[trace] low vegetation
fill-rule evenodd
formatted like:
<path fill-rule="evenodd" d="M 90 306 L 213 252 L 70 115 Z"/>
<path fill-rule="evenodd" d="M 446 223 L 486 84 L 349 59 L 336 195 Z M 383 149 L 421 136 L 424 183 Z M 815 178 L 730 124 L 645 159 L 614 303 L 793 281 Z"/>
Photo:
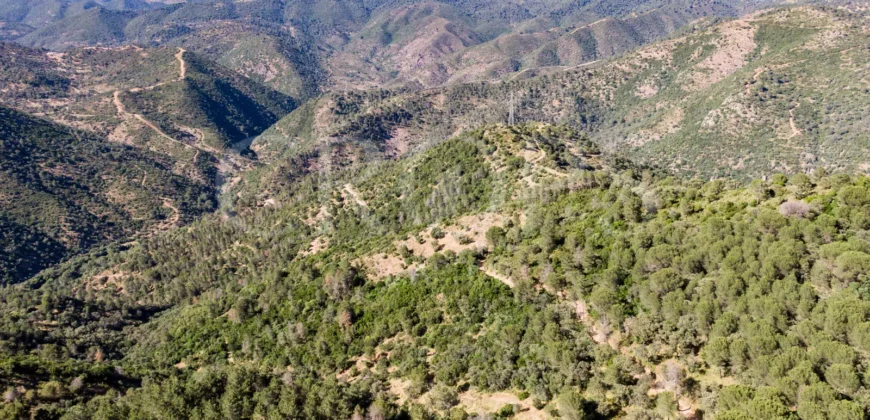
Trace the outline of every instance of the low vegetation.
<path fill-rule="evenodd" d="M 668 418 L 687 412 L 729 418 L 864 418 L 863 328 L 868 316 L 864 278 L 870 247 L 863 234 L 870 222 L 868 179 L 841 175 L 780 175 L 742 187 L 723 181 L 683 181 L 577 150 L 570 130 L 532 125 L 512 128 L 491 127 L 456 138 L 418 156 L 333 174 L 332 181 L 304 174 L 270 205 L 248 207 L 242 202 L 234 219 L 206 218 L 186 229 L 158 236 L 127 247 L 110 247 L 63 264 L 3 293 L 2 330 L 6 364 L 7 413 L 35 412 L 71 418 L 191 417 L 378 418 L 463 418 L 499 401 L 531 401 L 492 410 L 497 417 L 534 411 L 542 416 Z M 459 253 L 443 249 L 427 257 L 395 245 L 434 224 L 432 240 L 445 237 L 458 217 L 484 211 L 502 213 L 486 231 L 486 245 Z M 395 255 L 416 269 L 384 278 L 368 273 L 358 258 L 377 254 Z M 531 175 L 542 182 L 518 195 L 507 192 Z M 329 238 L 325 249 L 304 253 L 314 238 Z M 345 194 L 348 181 L 364 205 Z"/>
<path fill-rule="evenodd" d="M 867 7 L 851 2 L 785 6 L 744 14 L 780 1 L 414 1 L 101 1 L 9 0 L 0 6 L 0 37 L 58 52 L 0 42 L 0 412 L 0 418 L 43 419 L 607 419 L 866 419 L 870 413 L 870 182 L 867 176 Z"/>

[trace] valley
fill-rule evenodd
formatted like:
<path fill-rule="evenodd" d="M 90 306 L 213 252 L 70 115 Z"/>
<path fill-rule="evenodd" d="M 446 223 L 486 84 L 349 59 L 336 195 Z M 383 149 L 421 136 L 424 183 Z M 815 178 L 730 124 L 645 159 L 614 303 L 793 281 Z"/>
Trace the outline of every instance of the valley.
<path fill-rule="evenodd" d="M 866 419 L 870 414 L 870 62 L 870 7 L 855 1 L 557 0 L 488 2 L 475 0 L 200 0 L 9 0 L 0 5 L 0 251 L 0 418 L 19 419 L 699 419 Z"/>

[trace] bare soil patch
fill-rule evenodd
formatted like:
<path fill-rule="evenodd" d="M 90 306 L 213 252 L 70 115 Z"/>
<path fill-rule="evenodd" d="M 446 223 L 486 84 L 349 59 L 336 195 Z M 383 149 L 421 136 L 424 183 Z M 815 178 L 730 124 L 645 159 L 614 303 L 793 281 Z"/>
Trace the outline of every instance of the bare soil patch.
<path fill-rule="evenodd" d="M 441 239 L 432 237 L 432 232 L 435 226 L 429 228 L 417 235 L 422 241 L 412 238 L 396 243 L 397 247 L 405 246 L 415 255 L 427 258 L 441 251 L 452 251 L 458 253 L 466 250 L 487 248 L 486 231 L 493 226 L 503 226 L 509 217 L 496 213 L 482 213 L 477 215 L 466 216 L 458 219 L 456 224 L 440 228 L 444 235 Z"/>
<path fill-rule="evenodd" d="M 734 20 L 721 26 L 719 36 L 714 42 L 715 52 L 697 64 L 685 87 L 692 92 L 702 90 L 722 80 L 744 66 L 747 62 L 747 56 L 757 47 L 754 39 L 755 29 L 747 20 Z"/>

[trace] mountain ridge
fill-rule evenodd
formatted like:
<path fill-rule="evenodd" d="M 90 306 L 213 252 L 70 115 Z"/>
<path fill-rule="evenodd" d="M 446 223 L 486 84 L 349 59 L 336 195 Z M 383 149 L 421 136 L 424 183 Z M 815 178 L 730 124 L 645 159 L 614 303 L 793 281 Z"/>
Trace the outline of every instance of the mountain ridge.
<path fill-rule="evenodd" d="M 256 147 L 267 149 L 269 144 L 298 143 L 300 138 L 314 144 L 358 140 L 380 147 L 389 142 L 403 142 L 409 147 L 441 139 L 484 122 L 506 121 L 512 91 L 515 95 L 517 114 L 520 119 L 560 122 L 588 132 L 602 146 L 656 165 L 703 176 L 719 176 L 802 170 L 820 164 L 832 169 L 854 170 L 862 168 L 860 153 L 855 161 L 844 160 L 844 150 L 826 150 L 830 134 L 801 130 L 800 114 L 818 111 L 821 99 L 802 102 L 801 106 L 781 104 L 788 96 L 807 97 L 813 88 L 829 102 L 829 121 L 848 118 L 856 128 L 838 134 L 857 139 L 837 143 L 841 148 L 861 144 L 863 113 L 861 82 L 867 69 L 855 64 L 863 62 L 865 53 L 860 46 L 867 32 L 860 24 L 860 14 L 842 13 L 836 9 L 804 8 L 778 10 L 704 27 L 644 48 L 620 58 L 579 68 L 558 71 L 502 83 L 470 83 L 419 91 L 409 90 L 354 91 L 335 94 L 317 102 L 314 109 L 300 108 L 298 116 L 292 114 L 254 143 Z M 786 84 L 782 76 L 760 83 L 756 78 L 765 76 L 771 67 L 781 70 L 796 62 L 804 79 L 835 80 L 843 86 L 853 85 L 849 95 L 838 95 L 839 89 L 826 83 Z M 714 121 L 726 117 L 747 127 L 736 132 L 730 125 Z M 674 160 L 676 146 L 692 144 L 680 153 L 684 160 Z M 729 149 L 717 150 L 726 136 L 731 145 Z M 788 140 L 805 142 L 803 147 L 789 144 Z M 713 167 L 705 163 L 710 158 L 719 163 Z M 756 116 L 746 119 L 747 109 Z M 754 140 L 767 139 L 762 146 Z M 773 162 L 761 156 L 768 153 Z M 803 156 L 803 149 L 814 156 Z"/>
<path fill-rule="evenodd" d="M 443 85 L 448 82 L 482 80 L 514 73 L 541 65 L 571 65 L 617 55 L 663 37 L 695 19 L 719 16 L 735 16 L 777 1 L 725 3 L 715 1 L 681 0 L 675 3 L 656 1 L 635 1 L 614 5 L 597 2 L 569 3 L 546 1 L 534 4 L 506 3 L 481 5 L 463 1 L 396 1 L 314 2 L 309 4 L 299 1 L 279 3 L 263 0 L 239 2 L 222 1 L 177 3 L 160 7 L 122 7 L 96 4 L 77 14 L 73 13 L 25 35 L 19 41 L 27 45 L 63 48 L 100 44 L 174 45 L 201 53 L 250 77 L 254 77 L 301 101 L 327 90 L 340 90 L 344 85 L 429 87 Z M 444 24 L 427 28 L 429 35 L 404 46 L 372 44 L 365 36 L 384 37 L 371 32 L 384 17 L 398 10 L 411 10 L 403 19 L 413 27 L 424 24 L 427 14 L 419 12 L 433 8 L 448 11 Z M 499 49 L 489 44 L 498 41 L 502 44 L 522 44 L 529 36 L 546 45 L 517 53 Z M 452 39 L 454 30 L 460 30 L 464 35 Z M 475 46 L 482 42 L 483 51 L 475 51 Z M 87 27 L 90 33 L 82 33 L 81 27 Z M 252 59 L 263 63 L 252 65 Z M 591 31 L 586 25 L 599 28 Z"/>
<path fill-rule="evenodd" d="M 206 0 L 161 4 L 136 0 L 10 0 L 0 6 L 0 35 L 65 50 L 53 51 L 0 42 L 0 351 L 0 419 L 273 419 L 429 420 L 506 419 L 866 419 L 870 414 L 870 148 L 870 7 L 846 1 L 787 5 L 779 1 L 653 0 L 608 1 Z"/>

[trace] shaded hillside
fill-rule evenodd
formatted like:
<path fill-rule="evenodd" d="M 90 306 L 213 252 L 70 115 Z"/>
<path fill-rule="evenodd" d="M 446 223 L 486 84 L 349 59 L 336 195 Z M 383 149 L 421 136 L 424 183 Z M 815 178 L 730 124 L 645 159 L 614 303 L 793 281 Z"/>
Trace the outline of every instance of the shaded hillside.
<path fill-rule="evenodd" d="M 185 53 L 185 78 L 164 84 L 153 89 L 128 91 L 122 96 L 131 112 L 140 112 L 159 126 L 172 137 L 182 137 L 191 127 L 201 131 L 196 141 L 201 141 L 220 150 L 262 132 L 295 108 L 294 102 L 288 97 L 201 58 L 194 54 Z"/>
<path fill-rule="evenodd" d="M 767 12 L 691 31 L 687 34 L 649 46 L 617 59 L 567 71 L 547 72 L 542 76 L 504 83 L 473 83 L 421 91 L 357 91 L 328 96 L 311 105 L 299 109 L 262 136 L 254 145 L 265 151 L 303 143 L 325 150 L 333 143 L 362 145 L 361 149 L 385 156 L 397 145 L 404 151 L 449 137 L 452 133 L 488 122 L 506 122 L 513 94 L 518 120 L 553 121 L 587 131 L 606 148 L 685 173 L 707 176 L 760 176 L 771 171 L 798 172 L 820 166 L 839 171 L 866 170 L 866 162 L 867 89 L 868 33 L 864 13 L 806 7 Z"/>
<path fill-rule="evenodd" d="M 8 349 L 22 355 L 53 342 L 78 349 L 50 362 L 35 353 L 12 361 L 9 375 L 0 375 L 3 386 L 13 381 L 37 388 L 50 381 L 67 382 L 89 370 L 86 392 L 60 392 L 55 399 L 39 397 L 23 404 L 61 413 L 71 404 L 85 401 L 111 388 L 123 390 L 143 380 L 160 380 L 164 373 L 189 372 L 172 366 L 182 354 L 162 358 L 158 366 L 146 355 L 164 352 L 150 347 L 159 344 L 160 323 L 191 317 L 200 306 L 189 306 L 192 297 L 204 299 L 219 288 L 227 287 L 234 300 L 240 286 L 235 279 L 279 268 L 298 258 L 320 259 L 327 254 L 304 256 L 310 242 L 327 230 L 343 259 L 361 257 L 391 245 L 402 234 L 446 218 L 474 213 L 510 199 L 512 191 L 525 191 L 525 183 L 559 179 L 580 174 L 601 164 L 593 145 L 574 133 L 561 128 L 531 126 L 513 131 L 497 127 L 463 136 L 417 159 L 370 167 L 371 178 L 366 179 L 346 170 L 325 175 L 333 180 L 321 183 L 314 172 L 282 188 L 282 197 L 274 206 L 236 217 L 208 217 L 187 227 L 142 240 L 131 247 L 117 247 L 75 259 L 59 270 L 50 270 L 11 292 L 27 302 L 31 293 L 45 294 L 57 322 L 45 335 L 19 335 L 30 322 L 43 323 L 42 314 L 10 324 L 11 318 L 0 318 L 0 333 L 18 343 Z M 462 294 L 483 286 L 509 301 L 509 290 L 481 274 L 479 280 L 455 291 Z M 115 371 L 99 369 L 99 365 L 112 366 L 127 356 L 132 364 Z M 356 211 L 367 208 L 378 213 L 361 225 Z M 83 326 L 89 333 L 69 335 L 72 324 Z M 428 205 L 423 201 L 430 193 L 438 197 L 439 206 Z M 328 414 L 310 406 L 308 415 L 322 418 Z M 476 310 L 484 310 L 483 295 L 474 299 Z M 402 175 L 411 167 L 418 168 L 411 180 Z M 298 284 L 319 294 L 321 286 Z M 309 397 L 300 390 L 299 410 Z M 75 310 L 86 302 L 93 310 L 89 312 Z M 202 360 L 226 357 L 207 352 Z M 8 410 L 23 409 L 21 404 L 3 406 Z M 524 149 L 535 152 L 525 161 Z M 64 372 L 47 377 L 52 368 Z M 132 366 L 146 362 L 144 371 Z M 142 346 L 130 347 L 133 341 L 142 341 Z M 9 306 L 5 313 L 18 313 Z M 156 308 L 169 311 L 157 315 Z M 395 199 L 405 191 L 404 199 Z M 237 319 L 232 315 L 219 319 Z M 157 375 L 142 376 L 147 371 Z"/>
<path fill-rule="evenodd" d="M 0 94 L 9 106 L 45 117 L 62 124 L 93 132 L 112 141 L 166 154 L 175 161 L 175 171 L 206 184 L 213 185 L 216 160 L 239 153 L 230 148 L 245 139 L 260 133 L 294 108 L 295 104 L 292 99 L 192 53 L 172 48 L 141 49 L 136 47 L 90 48 L 55 53 L 2 44 L 0 53 L 5 59 L 0 79 L 8 81 L 7 89 Z M 235 171 L 247 164 L 233 156 L 222 171 Z"/>
<path fill-rule="evenodd" d="M 564 127 L 530 124 L 511 127 L 491 126 L 457 136 L 416 156 L 285 178 L 273 203 L 226 217 L 209 217 L 184 229 L 85 256 L 45 272 L 24 285 L 3 290 L 0 315 L 4 385 L 20 386 L 2 408 L 10 418 L 37 410 L 45 415 L 108 419 L 137 417 L 304 418 L 525 416 L 540 418 L 672 418 L 698 416 L 725 418 L 863 418 L 868 318 L 866 291 L 868 197 L 867 178 L 842 175 L 777 175 L 742 188 L 720 181 L 683 181 L 612 161 L 581 136 Z"/>
<path fill-rule="evenodd" d="M 2 233 L 7 252 L 2 263 L 3 282 L 20 281 L 73 254 L 142 232 L 167 230 L 214 208 L 215 189 L 254 163 L 240 154 L 248 146 L 242 141 L 260 133 L 295 107 L 292 99 L 200 57 L 178 49 L 92 48 L 55 53 L 0 43 L 0 77 L 4 106 L 0 121 L 3 128 L 8 172 L 4 176 L 4 202 L 15 203 L 4 208 Z"/>
<path fill-rule="evenodd" d="M 34 30 L 34 28 L 22 23 L 13 23 L 2 21 L 0 21 L 0 41 L 12 41 L 26 35 Z"/>
<path fill-rule="evenodd" d="M 107 143 L 90 133 L 70 129 L 2 107 L 0 113 L 0 158 L 2 165 L 0 194 L 3 243 L 5 251 L 0 262 L 0 277 L 3 283 L 13 283 L 26 279 L 42 269 L 75 254 L 110 241 L 180 224 L 212 209 L 214 205 L 211 190 L 171 173 L 171 163 L 158 155 Z"/>

